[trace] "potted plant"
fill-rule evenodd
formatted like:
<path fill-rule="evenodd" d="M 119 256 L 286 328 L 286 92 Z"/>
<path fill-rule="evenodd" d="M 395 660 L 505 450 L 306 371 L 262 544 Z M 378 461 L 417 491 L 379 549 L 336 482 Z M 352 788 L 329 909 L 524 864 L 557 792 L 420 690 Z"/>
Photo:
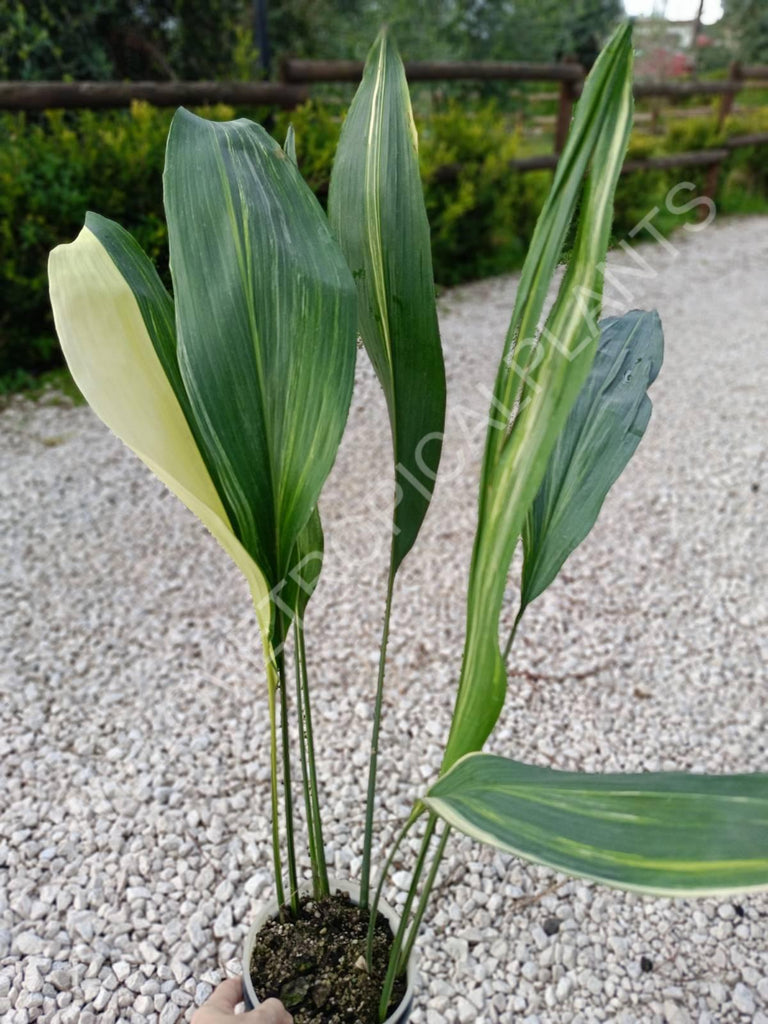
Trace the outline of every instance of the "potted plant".
<path fill-rule="evenodd" d="M 280 995 L 299 1020 L 407 1020 L 413 947 L 452 828 L 558 870 L 641 891 L 691 895 L 768 886 L 768 775 L 604 774 L 564 772 L 481 753 L 504 704 L 507 660 L 519 620 L 593 526 L 606 494 L 642 438 L 652 408 L 646 392 L 662 364 L 662 335 L 658 315 L 636 310 L 598 323 L 615 185 L 622 165 L 632 118 L 632 58 L 630 28 L 616 31 L 588 78 L 525 262 L 497 374 L 486 438 L 467 602 L 467 626 L 455 708 L 440 775 L 416 802 L 374 884 L 371 860 L 378 750 L 390 615 L 398 570 L 416 540 L 434 489 L 444 426 L 445 383 L 414 127 L 403 66 L 386 31 L 375 42 L 341 136 L 325 215 L 299 174 L 291 132 L 283 149 L 259 126 L 243 120 L 215 125 L 180 109 L 169 133 L 164 180 L 174 298 L 136 243 L 120 226 L 92 213 L 75 242 L 54 249 L 50 259 L 51 298 L 59 337 L 73 376 L 94 410 L 199 517 L 241 569 L 250 587 L 263 643 L 270 714 L 272 829 L 276 900 L 270 917 L 250 938 L 245 971 L 258 961 L 253 996 Z M 358 332 L 378 375 L 389 412 L 395 468 L 391 550 L 370 751 L 363 859 L 359 883 L 339 894 L 325 863 L 303 620 L 322 568 L 323 536 L 317 502 L 341 440 L 351 396 Z M 380 917 L 382 888 L 404 837 L 417 826 L 424 831 L 402 914 Z M 295 853 L 291 714 L 298 721 L 300 770 L 312 879 L 304 891 Z M 523 550 L 520 602 L 510 636 L 499 636 L 508 573 L 519 539 Z M 556 268 L 568 239 L 571 251 L 555 299 L 544 316 Z M 267 968 L 270 955 L 287 962 L 283 974 Z M 328 962 L 347 964 L 341 978 L 328 973 Z M 316 943 L 343 936 L 329 953 Z"/>

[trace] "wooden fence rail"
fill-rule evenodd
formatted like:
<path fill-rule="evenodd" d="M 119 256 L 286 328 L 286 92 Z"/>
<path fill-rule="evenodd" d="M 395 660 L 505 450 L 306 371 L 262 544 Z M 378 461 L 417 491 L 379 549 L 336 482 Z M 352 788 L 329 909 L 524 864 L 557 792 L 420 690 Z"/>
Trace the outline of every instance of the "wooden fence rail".
<path fill-rule="evenodd" d="M 267 106 L 291 109 L 308 100 L 312 84 L 360 81 L 363 62 L 287 59 L 282 62 L 279 82 L 11 82 L 0 82 L 0 110 L 26 110 L 86 108 L 99 109 L 127 106 L 135 99 L 145 100 L 157 106 L 198 105 L 209 103 Z M 542 81 L 559 83 L 558 106 L 555 124 L 553 153 L 511 161 L 510 168 L 521 172 L 553 168 L 566 141 L 575 102 L 581 91 L 586 71 L 579 63 L 471 62 L 406 62 L 406 73 L 410 81 L 465 80 Z M 726 81 L 640 82 L 634 84 L 635 97 L 680 99 L 695 96 L 721 96 L 718 118 L 720 128 L 733 107 L 735 96 L 750 84 L 768 80 L 768 67 L 745 66 L 733 61 Z M 720 166 L 731 150 L 743 146 L 768 145 L 768 132 L 728 139 L 716 149 L 679 153 L 625 162 L 623 172 L 689 166 L 710 166 L 709 182 L 715 183 Z M 438 172 L 441 177 L 455 175 L 457 169 L 449 164 Z"/>
<path fill-rule="evenodd" d="M 436 62 L 405 62 L 406 75 L 409 81 L 461 80 L 554 81 L 582 81 L 585 76 L 584 68 L 580 64 L 570 62 L 552 63 L 478 61 L 455 62 L 440 61 Z M 357 82 L 361 79 L 364 65 L 362 61 L 330 61 L 299 59 L 285 59 L 281 65 L 280 73 L 283 81 L 292 83 L 347 82 Z"/>
<path fill-rule="evenodd" d="M 306 86 L 269 82 L 242 83 L 238 82 L 69 82 L 35 82 L 0 82 L 0 109 L 15 110 L 72 109 L 78 108 L 99 109 L 126 107 L 134 100 L 144 100 L 156 106 L 201 105 L 219 103 L 235 105 L 263 105 L 292 109 L 309 99 L 309 91 Z"/>

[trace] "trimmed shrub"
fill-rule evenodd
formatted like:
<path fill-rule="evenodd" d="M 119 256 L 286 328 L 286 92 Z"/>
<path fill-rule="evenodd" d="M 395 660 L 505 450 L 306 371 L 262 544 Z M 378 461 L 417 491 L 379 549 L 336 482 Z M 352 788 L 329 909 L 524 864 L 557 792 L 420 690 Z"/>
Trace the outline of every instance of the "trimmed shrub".
<path fill-rule="evenodd" d="M 116 220 L 130 230 L 155 262 L 167 283 L 167 240 L 162 205 L 162 169 L 166 136 L 172 113 L 135 102 L 129 112 L 50 112 L 35 118 L 22 115 L 0 115 L 0 377 L 8 378 L 19 370 L 37 374 L 60 363 L 47 294 L 47 253 L 57 244 L 75 237 L 89 208 Z M 479 103 L 469 112 L 454 99 L 416 119 L 420 135 L 420 158 L 432 235 L 435 276 L 439 285 L 449 285 L 519 268 L 551 179 L 551 172 L 514 173 L 508 161 L 531 153 L 530 144 L 522 142 L 513 117 L 493 102 Z M 323 204 L 346 104 L 312 101 L 298 109 L 272 117 L 272 132 L 282 144 L 289 123 L 294 124 L 300 169 Z M 655 229 L 668 233 L 684 219 L 664 208 L 668 190 L 679 181 L 690 181 L 703 191 L 707 168 L 681 168 L 672 170 L 635 172 L 621 177 L 616 195 L 615 238 L 624 238 L 656 206 Z M 664 136 L 634 135 L 630 143 L 629 160 L 665 153 L 716 147 L 726 136 L 768 131 L 768 109 L 732 116 L 720 133 L 713 117 L 672 122 Z M 717 202 L 723 212 L 749 212 L 768 209 L 768 164 L 765 147 L 750 147 L 733 152 L 720 175 Z M 242 114 L 262 119 L 265 111 L 237 111 L 223 105 L 199 112 L 223 120 Z"/>
<path fill-rule="evenodd" d="M 166 137 L 172 112 L 159 110 L 144 103 L 134 103 L 129 113 L 47 112 L 37 120 L 21 115 L 4 115 L 0 120 L 0 352 L 0 375 L 20 367 L 36 373 L 60 362 L 48 300 L 47 254 L 56 244 L 73 239 L 81 229 L 87 209 L 97 210 L 119 221 L 133 233 L 163 273 L 167 275 L 166 232 L 162 208 L 162 170 Z M 231 108 L 220 107 L 206 111 L 209 116 L 225 119 L 234 116 Z"/>

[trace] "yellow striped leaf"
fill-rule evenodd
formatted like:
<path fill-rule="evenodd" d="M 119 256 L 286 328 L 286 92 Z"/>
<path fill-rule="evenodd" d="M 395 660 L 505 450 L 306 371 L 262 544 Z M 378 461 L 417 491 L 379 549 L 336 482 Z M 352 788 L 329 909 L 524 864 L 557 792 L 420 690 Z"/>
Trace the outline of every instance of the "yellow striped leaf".
<path fill-rule="evenodd" d="M 631 29 L 624 25 L 605 48 L 590 73 L 549 196 L 538 221 L 522 275 L 493 398 L 480 487 L 479 516 L 470 572 L 466 638 L 457 700 L 443 764 L 444 771 L 465 754 L 481 748 L 499 717 L 506 691 L 506 672 L 499 646 L 499 624 L 509 569 L 527 512 L 540 486 L 551 451 L 593 361 L 598 335 L 597 319 L 602 291 L 602 267 L 608 243 L 615 187 L 624 157 L 632 118 L 632 68 Z M 539 336 L 539 321 L 566 232 L 581 194 L 581 205 L 575 244 L 556 299 Z M 593 165 L 582 194 L 582 178 L 589 161 Z"/>
<path fill-rule="evenodd" d="M 768 774 L 753 774 L 717 776 L 679 773 L 595 774 L 559 771 L 485 754 L 469 754 L 431 787 L 423 804 L 465 834 L 536 863 L 626 889 L 675 896 L 721 894 L 768 888 Z"/>

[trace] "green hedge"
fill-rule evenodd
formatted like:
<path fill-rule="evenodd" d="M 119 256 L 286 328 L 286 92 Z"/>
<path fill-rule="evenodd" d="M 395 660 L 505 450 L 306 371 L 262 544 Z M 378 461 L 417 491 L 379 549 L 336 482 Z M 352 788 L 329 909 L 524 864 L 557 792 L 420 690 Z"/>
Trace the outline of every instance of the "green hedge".
<path fill-rule="evenodd" d="M 0 115 L 0 380 L 20 370 L 37 374 L 60 362 L 47 297 L 46 262 L 50 248 L 77 235 L 87 209 L 93 209 L 120 222 L 134 234 L 167 279 L 166 233 L 163 219 L 161 176 L 165 141 L 171 114 L 136 102 L 128 113 L 48 113 L 35 119 L 19 115 Z M 448 285 L 518 268 L 551 179 L 549 171 L 518 174 L 508 171 L 508 161 L 527 153 L 511 118 L 490 102 L 468 111 L 451 102 L 419 120 L 420 150 L 427 208 L 432 229 L 435 276 L 440 285 Z M 290 119 L 296 128 L 299 163 L 309 183 L 324 203 L 332 160 L 342 120 L 342 108 L 311 102 L 298 110 L 274 117 L 273 133 L 281 142 Z M 640 172 L 622 177 L 617 193 L 615 234 L 623 238 L 655 206 L 661 207 L 655 226 L 666 233 L 682 220 L 665 209 L 664 199 L 671 185 L 686 179 L 702 190 L 706 171 L 698 169 Z M 719 181 L 718 206 L 726 212 L 768 209 L 768 150 L 754 147 L 733 152 Z M 713 119 L 673 122 L 663 137 L 635 135 L 630 145 L 630 158 L 715 146 L 721 138 Z M 768 111 L 762 110 L 729 119 L 726 135 L 768 130 Z M 246 112 L 218 106 L 203 113 L 222 120 Z M 454 176 L 444 175 L 446 165 L 459 168 Z"/>
<path fill-rule="evenodd" d="M 115 218 L 129 228 L 163 271 L 167 273 L 166 234 L 162 208 L 162 171 L 165 141 L 172 114 L 136 102 L 129 113 L 49 112 L 35 120 L 22 115 L 5 115 L 0 118 L 0 375 L 20 368 L 36 373 L 60 362 L 47 296 L 47 254 L 56 244 L 72 240 L 81 228 L 86 210 L 93 209 Z M 234 114 L 228 107 L 209 110 L 210 115 L 229 118 Z"/>

